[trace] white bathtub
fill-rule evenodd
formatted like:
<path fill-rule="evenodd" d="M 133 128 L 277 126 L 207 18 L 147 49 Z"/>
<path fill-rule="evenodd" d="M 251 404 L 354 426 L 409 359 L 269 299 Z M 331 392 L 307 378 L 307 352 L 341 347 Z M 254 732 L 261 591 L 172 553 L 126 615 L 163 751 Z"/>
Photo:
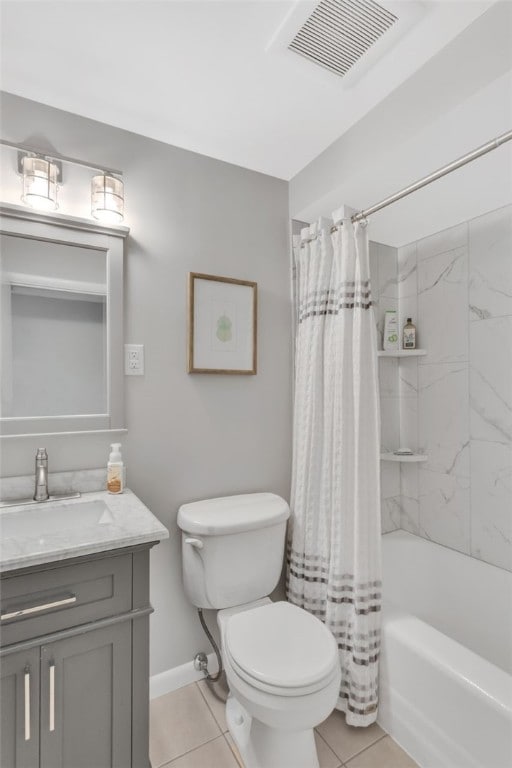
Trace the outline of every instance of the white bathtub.
<path fill-rule="evenodd" d="M 487 564 L 402 531 L 397 531 L 383 536 L 383 593 L 384 599 L 379 722 L 423 768 L 512 768 L 512 573 Z"/>

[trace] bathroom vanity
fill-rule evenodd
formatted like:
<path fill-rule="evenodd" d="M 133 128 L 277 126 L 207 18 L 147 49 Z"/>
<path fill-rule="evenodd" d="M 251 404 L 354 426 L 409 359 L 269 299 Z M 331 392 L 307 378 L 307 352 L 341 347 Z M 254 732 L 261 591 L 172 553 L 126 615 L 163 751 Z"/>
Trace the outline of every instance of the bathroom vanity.
<path fill-rule="evenodd" d="M 168 536 L 168 532 L 131 491 L 115 496 L 102 492 L 85 493 L 79 498 L 48 502 L 47 452 L 40 450 L 41 492 L 35 491 L 40 503 L 0 509 L 0 574 L 1 768 L 149 768 L 148 746 L 149 670 L 149 548 Z M 87 432 L 124 432 L 123 314 L 123 260 L 128 228 L 53 213 L 45 214 L 23 206 L 0 205 L 1 282 L 2 292 L 0 320 L 7 342 L 1 352 L 0 436 L 6 440 L 23 436 L 65 433 L 68 437 Z M 14 499 L 33 496 L 34 479 L 6 478 L 24 489 Z M 51 491 L 62 490 L 54 476 Z M 94 488 L 105 488 L 103 479 Z"/>
<path fill-rule="evenodd" d="M 130 490 L 114 497 L 102 492 L 85 494 L 78 500 L 0 510 L 1 626 L 1 740 L 0 765 L 7 768 L 148 768 L 149 644 L 149 549 L 169 533 Z"/>

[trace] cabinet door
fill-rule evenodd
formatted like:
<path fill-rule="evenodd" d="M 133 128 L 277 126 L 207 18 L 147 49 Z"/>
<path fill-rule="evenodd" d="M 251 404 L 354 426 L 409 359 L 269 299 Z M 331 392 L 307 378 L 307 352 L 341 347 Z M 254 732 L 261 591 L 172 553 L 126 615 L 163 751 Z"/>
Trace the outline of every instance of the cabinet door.
<path fill-rule="evenodd" d="M 90 631 L 43 646 L 41 652 L 41 768 L 126 768 L 131 766 L 131 622 L 125 622 L 108 627 Z"/>
<path fill-rule="evenodd" d="M 0 661 L 1 683 L 0 711 L 1 715 L 0 764 L 3 768 L 38 768 L 39 764 L 39 647 L 4 655 Z"/>

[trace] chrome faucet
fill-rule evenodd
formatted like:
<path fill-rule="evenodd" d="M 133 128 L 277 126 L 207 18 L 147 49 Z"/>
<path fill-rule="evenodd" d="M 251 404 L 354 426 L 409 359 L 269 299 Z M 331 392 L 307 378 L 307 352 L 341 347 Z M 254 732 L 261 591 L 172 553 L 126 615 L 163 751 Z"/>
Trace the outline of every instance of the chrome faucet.
<path fill-rule="evenodd" d="M 35 488 L 34 495 L 30 498 L 24 498 L 0 500 L 0 508 L 24 505 L 29 505 L 47 502 L 56 502 L 64 500 L 80 498 L 81 492 L 70 492 L 62 494 L 49 495 L 48 486 L 48 454 L 46 448 L 38 448 L 35 458 Z"/>
<path fill-rule="evenodd" d="M 39 502 L 46 501 L 49 499 L 48 484 L 48 455 L 45 448 L 38 448 L 35 459 L 35 491 L 33 500 Z"/>

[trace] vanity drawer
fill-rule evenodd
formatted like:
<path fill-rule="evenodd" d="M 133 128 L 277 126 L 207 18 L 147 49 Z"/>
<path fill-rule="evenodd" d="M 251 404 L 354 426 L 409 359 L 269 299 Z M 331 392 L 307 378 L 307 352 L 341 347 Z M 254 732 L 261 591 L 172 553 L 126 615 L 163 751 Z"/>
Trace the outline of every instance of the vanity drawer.
<path fill-rule="evenodd" d="M 132 554 L 96 559 L 70 565 L 55 564 L 55 568 L 27 573 L 2 579 L 1 588 L 1 618 L 0 622 L 2 646 L 41 636 L 128 611 L 132 605 Z"/>

